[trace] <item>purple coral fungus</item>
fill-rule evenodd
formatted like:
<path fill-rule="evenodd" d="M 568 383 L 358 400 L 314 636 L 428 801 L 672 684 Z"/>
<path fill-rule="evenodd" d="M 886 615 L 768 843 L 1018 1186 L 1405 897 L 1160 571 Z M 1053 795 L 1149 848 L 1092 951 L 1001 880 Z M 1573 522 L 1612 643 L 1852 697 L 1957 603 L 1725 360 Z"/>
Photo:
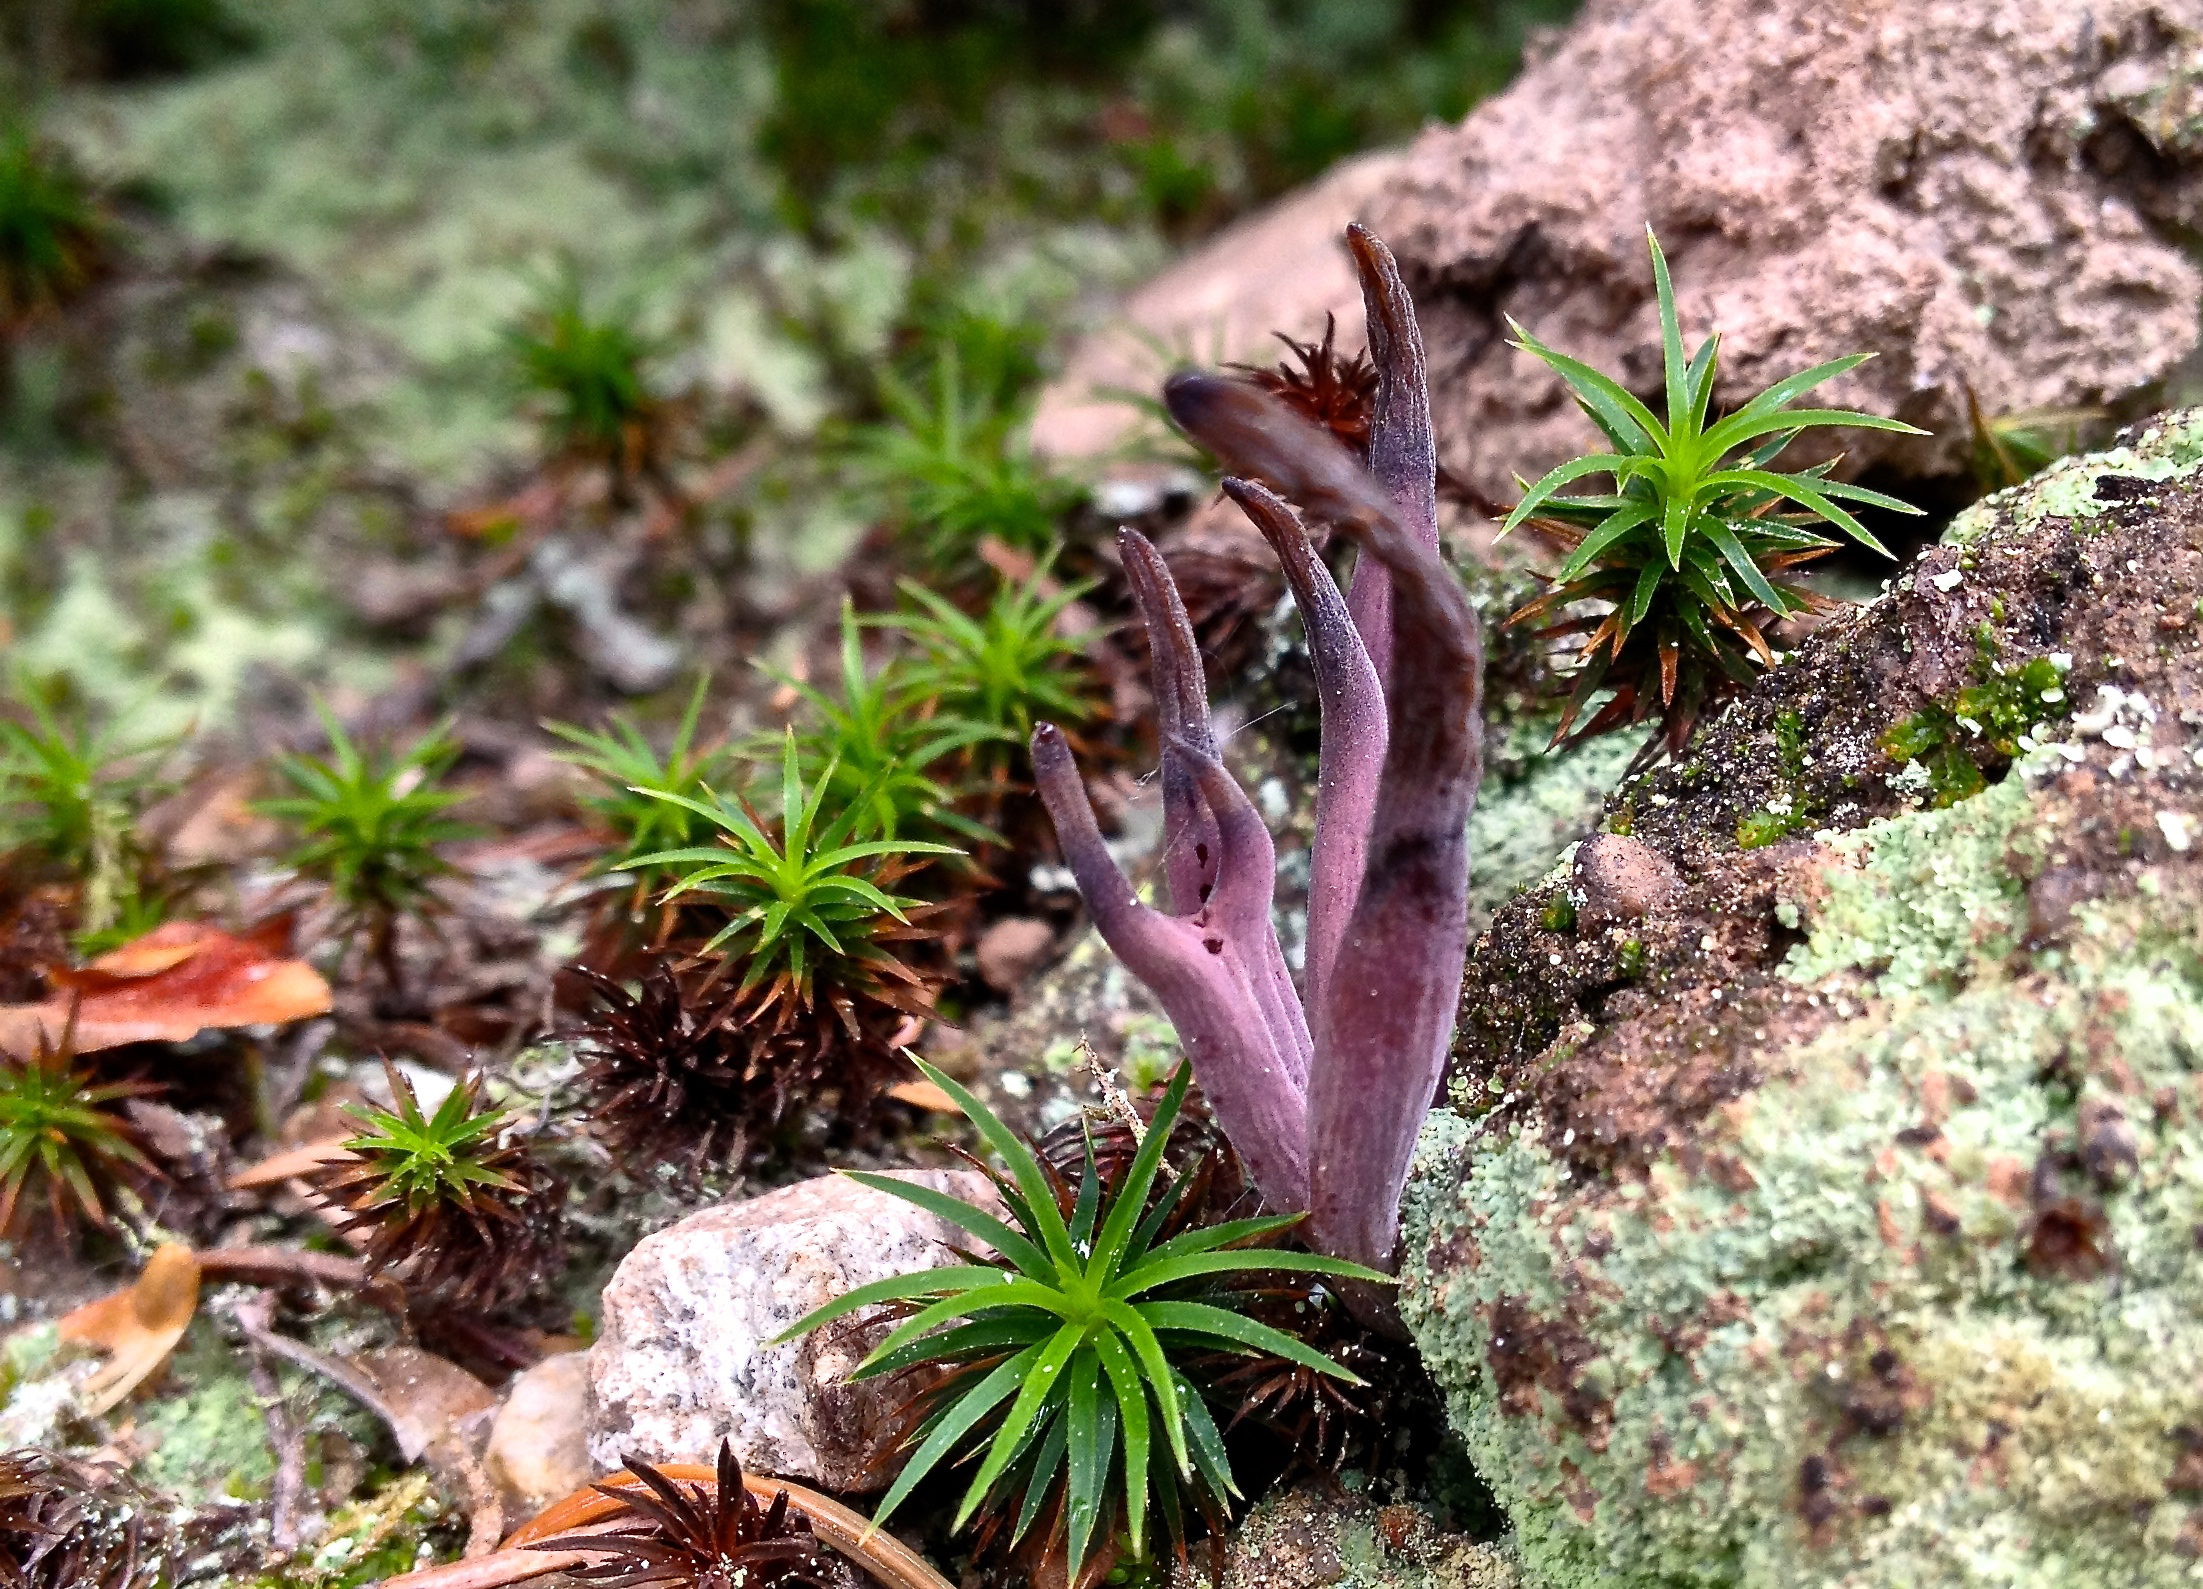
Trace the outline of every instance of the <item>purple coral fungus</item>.
<path fill-rule="evenodd" d="M 1106 851 L 1066 741 L 1051 724 L 1037 727 L 1032 744 L 1037 783 L 1101 936 L 1168 1010 L 1217 1117 L 1272 1206 L 1309 1210 L 1308 1238 L 1320 1250 L 1379 1268 L 1391 1267 L 1402 1191 L 1417 1131 L 1436 1090 L 1452 1030 L 1467 945 L 1467 822 L 1480 778 L 1482 649 L 1476 614 L 1437 552 L 1434 451 L 1421 342 L 1410 298 L 1385 245 L 1357 226 L 1346 238 L 1362 279 L 1377 386 L 1366 467 L 1339 439 L 1247 380 L 1190 372 L 1172 377 L 1163 395 L 1176 421 L 1234 471 L 1223 484 L 1277 552 L 1307 631 L 1319 688 L 1321 732 L 1304 1000 L 1295 990 L 1271 919 L 1275 858 L 1267 827 L 1216 755 L 1199 652 L 1179 594 L 1158 552 L 1135 531 L 1120 532 L 1127 576 L 1150 638 L 1162 746 L 1167 912 L 1144 904 Z M 1349 591 L 1342 595 L 1308 540 L 1301 514 L 1354 537 L 1360 552 Z"/>

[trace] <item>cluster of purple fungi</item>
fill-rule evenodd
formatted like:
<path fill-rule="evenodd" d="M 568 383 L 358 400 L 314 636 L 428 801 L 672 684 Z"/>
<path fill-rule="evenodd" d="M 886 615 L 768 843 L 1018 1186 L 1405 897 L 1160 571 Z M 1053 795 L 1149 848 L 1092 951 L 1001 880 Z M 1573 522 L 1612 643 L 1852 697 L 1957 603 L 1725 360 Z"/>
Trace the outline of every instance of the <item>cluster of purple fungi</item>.
<path fill-rule="evenodd" d="M 1302 618 L 1320 695 L 1320 745 L 1303 992 L 1297 992 L 1274 926 L 1275 848 L 1260 814 L 1220 760 L 1194 630 L 1165 561 L 1136 531 L 1122 531 L 1123 564 L 1149 637 L 1160 732 L 1166 910 L 1143 903 L 1106 848 L 1064 735 L 1042 723 L 1031 740 L 1036 778 L 1070 867 L 1103 940 L 1169 1013 L 1209 1105 L 1272 1208 L 1308 1212 L 1304 1233 L 1315 1249 L 1388 1271 L 1394 1267 L 1400 1201 L 1420 1126 L 1433 1101 L 1450 1043 L 1467 947 L 1468 821 L 1480 780 L 1482 653 L 1479 623 L 1460 582 L 1439 556 L 1433 439 L 1423 350 L 1411 300 L 1386 246 L 1358 226 L 1346 238 L 1361 279 L 1378 386 L 1366 460 L 1276 396 L 1242 380 L 1199 372 L 1175 375 L 1164 388 L 1171 416 L 1230 471 L 1222 486 L 1273 547 Z M 1311 540 L 1308 524 L 1353 538 L 1358 558 L 1343 595 Z"/>

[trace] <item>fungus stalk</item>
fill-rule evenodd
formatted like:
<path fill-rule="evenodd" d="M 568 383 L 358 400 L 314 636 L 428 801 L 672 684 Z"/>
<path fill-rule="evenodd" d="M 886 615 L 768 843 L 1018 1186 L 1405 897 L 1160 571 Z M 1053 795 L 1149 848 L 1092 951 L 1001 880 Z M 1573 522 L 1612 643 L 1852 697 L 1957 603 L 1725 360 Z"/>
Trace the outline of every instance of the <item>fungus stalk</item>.
<path fill-rule="evenodd" d="M 1321 730 L 1304 1000 L 1294 989 L 1273 925 L 1274 847 L 1260 816 L 1218 759 L 1196 639 L 1163 558 L 1135 531 L 1120 532 L 1127 578 L 1150 638 L 1161 741 L 1166 911 L 1144 905 L 1105 849 L 1067 743 L 1054 725 L 1040 724 L 1031 742 L 1037 785 L 1102 938 L 1165 1005 L 1217 1117 L 1273 1207 L 1309 1211 L 1308 1238 L 1318 1250 L 1387 1271 L 1394 1265 L 1399 1203 L 1417 1133 L 1436 1091 L 1450 1039 L 1467 946 L 1467 822 L 1480 778 L 1482 650 L 1477 617 L 1438 554 L 1432 436 L 1419 328 L 1390 252 L 1358 226 L 1347 237 L 1361 277 L 1379 380 L 1366 466 L 1335 438 L 1251 383 L 1203 373 L 1178 374 L 1164 388 L 1173 417 L 1233 471 L 1223 484 L 1275 550 L 1305 625 L 1319 687 Z M 1350 590 L 1342 595 L 1309 541 L 1301 515 L 1353 536 L 1360 552 Z"/>

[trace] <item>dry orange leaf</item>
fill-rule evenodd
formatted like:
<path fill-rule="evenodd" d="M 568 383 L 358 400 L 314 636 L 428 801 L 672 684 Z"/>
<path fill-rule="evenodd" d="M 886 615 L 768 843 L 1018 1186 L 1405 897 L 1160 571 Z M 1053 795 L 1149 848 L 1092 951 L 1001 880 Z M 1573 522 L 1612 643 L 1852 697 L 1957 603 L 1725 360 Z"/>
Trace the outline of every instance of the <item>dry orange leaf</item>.
<path fill-rule="evenodd" d="M 475 1559 L 422 1569 L 383 1580 L 375 1589 L 499 1589 L 591 1564 L 592 1551 L 546 1551 L 530 1547 L 557 1534 L 584 1532 L 605 1526 L 628 1510 L 618 1492 L 643 1488 L 632 1474 L 623 1470 L 554 1504 L 510 1535 L 501 1549 Z M 809 1521 L 818 1539 L 860 1567 L 871 1582 L 885 1589 L 952 1589 L 917 1551 L 841 1502 L 796 1483 L 745 1473 L 743 1486 L 764 1505 L 784 1496 L 790 1509 Z M 716 1470 L 699 1464 L 666 1463 L 658 1471 L 677 1481 L 715 1486 Z"/>
<path fill-rule="evenodd" d="M 226 1185 L 233 1190 L 255 1189 L 305 1177 L 323 1164 L 352 1157 L 345 1145 L 350 1136 L 320 1140 L 280 1151 L 232 1175 Z"/>
<path fill-rule="evenodd" d="M 332 993 L 324 978 L 304 961 L 286 957 L 288 924 L 280 922 L 241 937 L 201 923 L 175 921 L 74 970 L 51 973 L 56 995 L 40 1003 L 0 1006 L 0 1051 L 29 1056 L 43 1031 L 48 1042 L 58 1043 L 76 1006 L 75 1051 L 87 1052 L 143 1041 L 180 1042 L 206 1029 L 289 1022 L 328 1012 Z"/>
<path fill-rule="evenodd" d="M 958 1112 L 959 1106 L 943 1089 L 929 1081 L 920 1080 L 900 1083 L 888 1088 L 888 1096 L 902 1103 L 931 1112 L 950 1114 Z"/>
<path fill-rule="evenodd" d="M 109 1352 L 109 1361 L 84 1383 L 87 1414 L 100 1415 L 117 1405 L 162 1365 L 183 1335 L 195 1312 L 200 1282 L 200 1266 L 190 1247 L 172 1244 L 157 1248 L 134 1284 L 71 1312 L 58 1322 L 61 1339 L 81 1342 Z"/>
<path fill-rule="evenodd" d="M 744 1472 L 744 1488 L 766 1505 L 784 1493 L 790 1508 L 810 1522 L 818 1539 L 864 1568 L 877 1583 L 892 1589 L 949 1589 L 949 1585 L 914 1549 L 844 1504 L 795 1482 Z M 589 1527 L 625 1509 L 615 1492 L 645 1488 L 632 1473 L 624 1469 L 556 1503 L 507 1537 L 507 1553 L 564 1532 Z M 716 1486 L 716 1469 L 698 1464 L 671 1462 L 657 1466 L 663 1475 L 679 1481 Z M 455 1579 L 433 1580 L 424 1572 L 415 1577 L 386 1580 L 384 1586 L 409 1582 L 426 1589 L 437 1582 L 459 1589 Z"/>

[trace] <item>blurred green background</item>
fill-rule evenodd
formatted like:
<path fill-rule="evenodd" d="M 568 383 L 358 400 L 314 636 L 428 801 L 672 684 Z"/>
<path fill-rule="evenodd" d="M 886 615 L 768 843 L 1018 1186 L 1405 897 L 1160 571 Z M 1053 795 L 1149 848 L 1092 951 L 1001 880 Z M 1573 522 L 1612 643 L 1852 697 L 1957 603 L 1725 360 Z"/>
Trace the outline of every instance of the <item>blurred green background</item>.
<path fill-rule="evenodd" d="M 639 353 L 636 377 L 689 414 L 708 451 L 764 450 L 714 532 L 772 567 L 823 567 L 880 511 L 863 467 L 900 383 L 932 394 L 947 352 L 984 445 L 1012 446 L 1022 411 L 1066 336 L 1192 241 L 1349 154 L 1458 115 L 1512 75 L 1531 30 L 1564 20 L 1572 0 L 16 0 L 0 14 L 5 100 L 18 124 L 67 157 L 115 219 L 106 307 L 24 331 L 12 349 L 15 395 L 0 415 L 0 614 L 23 654 L 111 698 L 155 686 L 220 717 L 236 694 L 237 645 L 289 669 L 342 650 L 349 614 L 328 600 L 329 564 L 406 548 L 404 525 L 514 479 L 539 459 L 542 428 L 510 356 L 515 327 L 570 309 Z M 104 623 L 106 664 L 76 654 Z"/>

